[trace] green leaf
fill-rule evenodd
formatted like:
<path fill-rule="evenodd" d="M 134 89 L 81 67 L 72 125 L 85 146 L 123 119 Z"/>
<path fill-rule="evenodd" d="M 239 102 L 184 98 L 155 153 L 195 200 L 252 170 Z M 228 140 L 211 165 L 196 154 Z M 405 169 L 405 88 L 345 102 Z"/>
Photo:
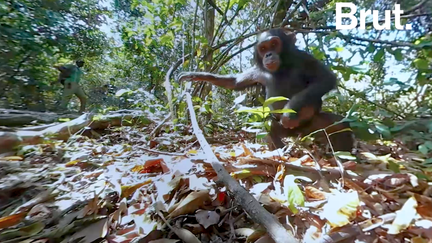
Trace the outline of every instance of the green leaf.
<path fill-rule="evenodd" d="M 333 47 L 335 48 L 331 48 L 330 50 L 338 52 L 341 52 L 345 49 L 342 47 Z"/>
<path fill-rule="evenodd" d="M 366 69 L 366 68 L 363 67 L 359 65 L 354 65 L 356 66 L 351 66 L 351 68 L 354 72 L 361 73 L 367 70 Z"/>
<path fill-rule="evenodd" d="M 396 163 L 390 160 L 389 162 L 388 160 L 389 168 L 389 169 L 395 173 L 400 173 L 400 168 L 399 164 Z"/>
<path fill-rule="evenodd" d="M 402 50 L 400 49 L 398 49 L 394 51 L 393 54 L 396 60 L 398 61 L 402 61 L 404 58 L 402 52 Z"/>
<path fill-rule="evenodd" d="M 391 133 L 388 127 L 383 124 L 376 122 L 374 123 L 376 124 L 374 124 L 378 131 L 379 132 L 385 137 L 390 137 L 391 135 Z"/>
<path fill-rule="evenodd" d="M 342 159 L 351 160 L 355 161 L 356 159 L 357 158 L 350 153 L 349 152 L 337 151 L 336 153 L 335 151 L 335 156 L 336 156 Z"/>
<path fill-rule="evenodd" d="M 181 19 L 176 19 L 167 26 L 170 28 L 174 28 L 176 30 L 180 30 L 178 29 L 182 28 L 182 21 L 179 20 Z"/>
<path fill-rule="evenodd" d="M 432 141 L 425 141 L 424 145 L 430 150 L 432 150 Z"/>
<path fill-rule="evenodd" d="M 295 113 L 297 112 L 291 109 L 280 109 L 276 110 L 270 111 L 270 113 Z"/>
<path fill-rule="evenodd" d="M 417 40 L 414 44 L 418 47 L 422 48 L 427 47 L 432 47 L 432 40 L 430 37 L 429 39 L 424 37 L 423 37 L 419 40 Z"/>
<path fill-rule="evenodd" d="M 160 37 L 160 43 L 163 45 L 167 45 L 172 44 L 173 40 L 174 40 L 174 36 L 173 36 L 172 32 L 169 32 L 164 35 Z"/>
<path fill-rule="evenodd" d="M 425 59 L 415 59 L 414 62 L 416 68 L 419 69 L 428 69 L 429 65 L 428 61 Z"/>
<path fill-rule="evenodd" d="M 187 0 L 177 0 L 177 3 L 182 4 L 180 5 L 185 6 L 187 4 Z"/>
<path fill-rule="evenodd" d="M 418 149 L 421 153 L 425 155 L 428 154 L 429 150 L 428 147 L 424 144 L 420 144 L 422 145 L 419 145 Z"/>
<path fill-rule="evenodd" d="M 391 130 L 389 131 L 394 132 L 398 132 L 411 125 L 415 123 L 415 121 L 409 121 L 402 125 L 398 125 L 389 129 Z"/>
<path fill-rule="evenodd" d="M 348 112 L 346 116 L 347 118 L 351 117 L 354 112 L 356 112 L 359 107 L 359 104 L 358 103 L 354 103 Z"/>
<path fill-rule="evenodd" d="M 429 133 L 432 133 L 432 121 L 428 123 L 428 127 Z"/>
<path fill-rule="evenodd" d="M 235 4 L 239 2 L 239 0 L 233 0 L 229 2 L 228 9 L 232 8 Z"/>
<path fill-rule="evenodd" d="M 420 179 L 422 180 L 429 181 L 432 179 L 423 173 L 419 173 L 421 172 L 413 174 Z"/>
<path fill-rule="evenodd" d="M 317 50 L 316 48 L 317 51 L 314 51 L 313 54 L 314 57 L 319 60 L 324 60 L 325 58 L 325 53 L 322 52 Z"/>
<path fill-rule="evenodd" d="M 373 62 L 377 62 L 381 61 L 384 56 L 385 52 L 385 51 L 382 47 L 375 55 L 373 59 L 375 61 Z"/>
<path fill-rule="evenodd" d="M 297 206 L 304 206 L 305 198 L 301 190 L 295 182 L 295 176 L 291 175 L 287 175 L 284 180 L 284 190 L 287 196 L 288 206 L 291 211 L 295 214 L 298 212 Z"/>
<path fill-rule="evenodd" d="M 269 133 L 258 133 L 256 136 L 257 139 L 261 139 L 265 138 L 268 134 Z"/>
<path fill-rule="evenodd" d="M 342 75 L 345 81 L 349 81 L 350 79 L 350 77 L 351 73 L 347 71 L 348 72 L 343 73 Z"/>
<path fill-rule="evenodd" d="M 265 112 L 265 110 L 264 110 L 260 107 L 256 108 L 249 109 L 243 108 L 241 108 L 235 111 L 237 113 L 248 113 L 257 114 L 261 114 Z"/>
<path fill-rule="evenodd" d="M 251 1 L 247 0 L 239 0 L 238 3 L 239 9 L 243 9 L 244 7 L 245 6 Z"/>
<path fill-rule="evenodd" d="M 289 100 L 288 98 L 280 96 L 276 96 L 278 97 L 272 97 L 268 99 L 264 102 L 263 107 L 268 107 L 269 105 L 274 103 L 275 102 L 280 101 Z"/>
<path fill-rule="evenodd" d="M 372 53 L 377 49 L 375 47 L 371 42 L 366 49 L 367 52 Z"/>
<path fill-rule="evenodd" d="M 432 158 L 429 158 L 425 160 L 423 164 L 426 165 L 432 165 Z"/>

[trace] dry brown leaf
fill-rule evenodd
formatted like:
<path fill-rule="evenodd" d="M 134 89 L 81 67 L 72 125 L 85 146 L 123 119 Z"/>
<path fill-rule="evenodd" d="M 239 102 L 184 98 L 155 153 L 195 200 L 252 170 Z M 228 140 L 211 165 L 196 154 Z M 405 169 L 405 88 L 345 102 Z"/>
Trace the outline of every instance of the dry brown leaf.
<path fill-rule="evenodd" d="M 131 169 L 132 172 L 145 173 L 167 173 L 169 172 L 169 168 L 167 166 L 165 162 L 162 158 L 157 158 L 159 159 L 154 159 L 148 160 L 142 165 L 135 166 L 135 167 Z"/>
<path fill-rule="evenodd" d="M 387 233 L 390 234 L 397 234 L 409 227 L 411 223 L 414 219 L 417 214 L 417 213 L 416 209 L 418 204 L 417 203 L 416 199 L 414 197 L 410 197 L 404 204 L 401 209 L 396 212 L 396 217 L 393 222 L 390 226 Z"/>
<path fill-rule="evenodd" d="M 321 191 L 314 187 L 308 186 L 306 186 L 305 189 L 305 194 L 308 199 L 323 200 L 327 199 L 325 193 Z"/>
<path fill-rule="evenodd" d="M 177 236 L 182 240 L 187 243 L 201 243 L 201 241 L 193 234 L 189 231 L 185 229 L 181 228 L 178 228 L 174 226 L 172 229 Z"/>
<path fill-rule="evenodd" d="M 136 232 L 130 232 L 130 233 L 123 235 L 113 235 L 106 237 L 107 241 L 110 243 L 128 243 L 132 242 L 132 240 L 140 236 L 141 235 Z"/>
<path fill-rule="evenodd" d="M 418 203 L 418 205 L 416 209 L 418 214 L 422 217 L 426 219 L 432 220 L 432 199 L 429 197 L 424 196 L 419 194 L 413 193 L 411 193 L 414 197 Z"/>
<path fill-rule="evenodd" d="M 210 226 L 218 223 L 220 219 L 220 215 L 217 212 L 213 211 L 202 210 L 198 210 L 195 215 L 196 217 L 197 222 L 203 226 L 206 229 Z"/>
<path fill-rule="evenodd" d="M 61 242 L 64 243 L 72 242 L 81 238 L 83 239 L 79 242 L 82 243 L 91 243 L 96 240 L 102 238 L 103 238 L 107 235 L 109 227 L 107 218 L 100 220 L 88 226 L 77 232 L 71 236 L 66 238 Z"/>
<path fill-rule="evenodd" d="M 85 179 L 91 179 L 99 177 L 100 175 L 104 173 L 104 172 L 102 169 L 101 171 L 95 172 L 93 172 L 84 176 Z"/>
<path fill-rule="evenodd" d="M 262 229 L 257 229 L 259 230 L 254 230 L 254 232 L 247 237 L 246 242 L 248 243 L 255 242 L 260 238 L 267 234 L 267 232 L 266 231 Z"/>
<path fill-rule="evenodd" d="M 51 211 L 45 206 L 43 204 L 39 204 L 35 206 L 28 212 L 28 217 L 33 220 L 40 221 L 50 218 L 52 215 Z"/>
<path fill-rule="evenodd" d="M 252 156 L 253 154 L 253 153 L 250 149 L 245 146 L 246 145 L 242 143 L 241 145 L 244 151 L 244 152 L 243 156 L 245 157 Z"/>
<path fill-rule="evenodd" d="M 19 228 L 17 228 L 2 232 L 1 237 L 1 242 L 5 241 L 3 240 L 8 240 L 18 238 L 22 236 L 27 237 L 31 237 L 37 234 L 42 231 L 45 227 L 45 224 L 41 222 L 36 222 L 27 226 Z"/>
<path fill-rule="evenodd" d="M 147 234 L 144 238 L 139 239 L 138 243 L 149 243 L 151 241 L 155 240 L 160 239 L 162 238 L 164 234 L 163 231 L 159 230 L 152 230 L 151 232 Z"/>
<path fill-rule="evenodd" d="M 257 243 L 274 243 L 274 240 L 267 234 L 265 234 L 265 235 L 261 237 L 256 241 L 254 242 Z"/>
<path fill-rule="evenodd" d="M 202 225 L 198 224 L 184 224 L 183 227 L 184 228 L 188 230 L 194 234 L 195 235 L 197 235 L 205 232 L 206 231 Z"/>
<path fill-rule="evenodd" d="M 345 225 L 350 223 L 350 220 L 354 219 L 357 215 L 357 210 L 360 203 L 357 191 L 342 193 L 336 191 L 335 194 L 329 196 L 327 204 L 325 204 L 322 211 L 321 216 L 325 218 L 332 227 L 341 227 Z"/>
<path fill-rule="evenodd" d="M 6 157 L 2 157 L 1 160 L 8 161 L 21 161 L 24 159 L 20 156 L 8 156 Z"/>
<path fill-rule="evenodd" d="M 80 160 L 73 160 L 65 164 L 66 167 L 70 167 L 74 166 L 80 162 L 82 161 Z"/>
<path fill-rule="evenodd" d="M 411 243 L 430 243 L 430 240 L 423 238 L 419 236 L 415 237 L 414 237 L 411 239 Z"/>
<path fill-rule="evenodd" d="M 409 227 L 407 231 L 407 233 L 410 233 L 414 235 L 422 235 L 420 236 L 430 239 L 432 242 L 432 221 L 428 220 L 419 220 L 414 223 L 414 226 Z"/>
<path fill-rule="evenodd" d="M 123 214 L 128 212 L 127 203 L 126 199 L 123 199 L 120 203 L 118 208 L 110 217 L 110 223 L 113 224 L 115 225 L 113 226 L 117 226 L 120 224 L 121 220 L 121 218 Z"/>
<path fill-rule="evenodd" d="M 239 237 L 244 237 L 246 238 L 253 234 L 255 230 L 248 228 L 237 228 L 239 229 L 235 229 L 235 235 Z"/>
<path fill-rule="evenodd" d="M 32 243 L 45 243 L 49 242 L 49 239 L 40 239 L 35 241 L 32 239 L 29 241 Z M 23 243 L 25 242 L 21 242 L 19 243 Z"/>
<path fill-rule="evenodd" d="M 167 218 L 171 218 L 186 214 L 193 213 L 207 202 L 211 201 L 210 200 L 209 191 L 207 190 L 203 190 L 201 191 L 196 191 L 192 192 L 177 205 L 176 206 L 167 217 Z"/>
<path fill-rule="evenodd" d="M 160 239 L 151 241 L 148 243 L 175 243 L 181 241 L 176 239 L 171 239 L 163 238 L 165 239 Z"/>
<path fill-rule="evenodd" d="M 98 197 L 94 197 L 94 198 L 90 200 L 86 206 L 85 205 L 83 212 L 82 210 L 82 214 L 78 217 L 81 218 L 82 218 L 86 216 L 94 213 L 98 211 L 99 207 L 99 199 Z"/>
<path fill-rule="evenodd" d="M 27 214 L 27 212 L 22 212 L 17 214 L 16 214 L 0 218 L 0 229 L 2 229 L 10 227 L 15 225 L 19 223 L 24 219 Z"/>
<path fill-rule="evenodd" d="M 130 225 L 132 226 L 126 227 L 122 229 L 117 230 L 116 233 L 118 235 L 124 235 L 128 234 L 132 232 L 136 229 L 136 226 L 134 225 Z"/>
<path fill-rule="evenodd" d="M 149 184 L 153 181 L 150 179 L 147 180 L 147 181 L 134 185 L 121 186 L 121 198 L 126 198 L 133 194 L 138 189 L 145 185 Z"/>

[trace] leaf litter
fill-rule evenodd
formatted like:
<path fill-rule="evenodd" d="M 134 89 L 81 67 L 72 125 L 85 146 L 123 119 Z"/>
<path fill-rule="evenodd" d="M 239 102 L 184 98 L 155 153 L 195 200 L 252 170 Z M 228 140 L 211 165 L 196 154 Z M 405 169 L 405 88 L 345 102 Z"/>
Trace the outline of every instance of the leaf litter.
<path fill-rule="evenodd" d="M 255 223 L 236 202 L 228 190 L 218 184 L 217 175 L 193 136 L 185 136 L 189 127 L 184 126 L 181 132 L 161 133 L 147 143 L 145 139 L 151 128 L 122 127 L 112 128 L 110 132 L 95 139 L 84 136 L 75 135 L 67 142 L 53 141 L 37 145 L 25 146 L 16 154 L 2 154 L 0 160 L 0 242 L 23 242 L 27 243 L 58 242 L 106 242 L 110 243 L 149 242 L 274 242 L 263 227 Z M 213 139 L 213 151 L 230 175 L 252 194 L 268 212 L 274 215 L 302 242 L 432 242 L 432 184 L 427 180 L 431 174 L 430 169 L 413 162 L 414 155 L 406 155 L 401 148 L 361 144 L 357 156 L 342 154 L 338 157 L 343 160 L 344 177 L 334 159 L 314 158 L 297 145 L 286 155 L 282 150 L 268 151 L 266 146 L 245 142 L 238 142 L 238 133 L 227 131 Z"/>

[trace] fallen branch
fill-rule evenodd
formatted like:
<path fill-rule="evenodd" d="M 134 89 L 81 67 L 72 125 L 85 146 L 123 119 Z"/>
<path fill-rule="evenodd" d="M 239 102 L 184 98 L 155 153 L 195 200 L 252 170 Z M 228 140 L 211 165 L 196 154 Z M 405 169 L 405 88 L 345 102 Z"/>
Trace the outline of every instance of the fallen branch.
<path fill-rule="evenodd" d="M 290 174 L 294 174 L 298 173 L 304 176 L 306 176 L 314 180 L 321 179 L 323 177 L 327 179 L 339 179 L 341 171 L 337 168 L 323 167 L 325 168 L 315 168 L 307 166 L 296 165 L 291 163 L 283 163 L 285 167 Z M 268 159 L 250 158 L 242 158 L 242 164 L 258 164 L 256 163 L 270 164 L 272 165 L 281 163 L 276 161 Z M 347 174 L 344 167 L 344 175 L 353 178 L 361 178 L 354 175 Z"/>
<path fill-rule="evenodd" d="M 22 110 L 4 109 L 0 109 L 0 126 L 17 126 L 30 125 L 36 123 L 51 123 L 58 122 L 60 118 L 64 118 L 75 119 L 80 115 L 72 114 L 68 114 L 60 115 L 56 113 L 50 112 L 41 112 Z"/>
<path fill-rule="evenodd" d="M 172 156 L 186 156 L 186 152 L 184 153 L 180 153 L 168 152 L 155 150 L 143 147 L 144 146 L 139 146 L 139 150 L 140 149 L 147 152 L 152 153 L 165 155 Z"/>
<path fill-rule="evenodd" d="M 149 140 L 153 139 L 155 135 L 156 136 L 161 130 L 163 125 L 170 119 L 172 115 L 171 112 L 164 118 L 164 120 L 159 123 L 150 134 L 148 137 L 149 137 Z"/>
<path fill-rule="evenodd" d="M 6 131 L 4 132 L 0 131 L 0 153 L 12 151 L 19 145 L 33 145 L 42 143 L 47 138 L 66 141 L 73 135 L 84 129 L 103 130 L 112 126 L 124 126 L 142 124 L 150 124 L 152 121 L 146 118 L 146 114 L 140 111 L 123 111 L 111 112 L 105 115 L 96 116 L 93 114 L 84 114 L 73 120 L 47 127 L 47 128 L 42 129 L 40 125 L 34 128 L 18 129 L 15 131 Z"/>
<path fill-rule="evenodd" d="M 275 217 L 262 207 L 259 203 L 250 193 L 228 174 L 221 162 L 217 159 L 210 146 L 205 139 L 201 129 L 199 128 L 193 106 L 190 93 L 186 93 L 186 100 L 188 104 L 188 108 L 190 113 L 193 130 L 204 152 L 210 159 L 213 168 L 217 174 L 218 178 L 218 181 L 222 182 L 233 195 L 238 204 L 248 213 L 252 220 L 266 228 L 268 233 L 275 242 L 276 243 L 285 243 L 298 242 L 293 235 L 286 229 L 282 225 Z"/>

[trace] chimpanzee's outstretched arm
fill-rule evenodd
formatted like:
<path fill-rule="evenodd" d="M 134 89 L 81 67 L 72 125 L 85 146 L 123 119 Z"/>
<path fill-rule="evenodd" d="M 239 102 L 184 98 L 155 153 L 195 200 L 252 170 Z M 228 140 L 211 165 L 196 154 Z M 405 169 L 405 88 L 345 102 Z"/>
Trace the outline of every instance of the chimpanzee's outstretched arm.
<path fill-rule="evenodd" d="M 267 81 L 270 77 L 265 73 L 262 72 L 255 66 L 251 68 L 240 74 L 234 75 L 220 75 L 204 72 L 181 72 L 177 80 L 182 81 L 188 80 L 193 81 L 204 81 L 212 83 L 214 85 L 225 88 L 235 90 L 242 90 L 255 84 L 260 83 L 265 86 Z"/>

